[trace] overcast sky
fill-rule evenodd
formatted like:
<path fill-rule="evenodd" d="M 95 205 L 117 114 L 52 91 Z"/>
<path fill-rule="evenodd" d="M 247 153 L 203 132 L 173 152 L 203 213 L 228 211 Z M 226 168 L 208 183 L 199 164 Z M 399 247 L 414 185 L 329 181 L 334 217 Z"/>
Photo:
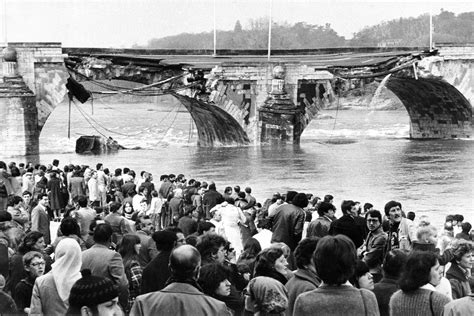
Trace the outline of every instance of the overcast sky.
<path fill-rule="evenodd" d="M 438 1 L 380 1 L 332 0 L 326 1 L 314 0 L 150 0 L 0 0 L 1 20 L 0 43 L 5 41 L 12 42 L 60 42 L 66 47 L 130 47 L 134 44 L 145 45 L 150 39 L 178 34 L 183 32 L 194 33 L 213 30 L 213 8 L 215 2 L 217 29 L 230 30 L 234 27 L 236 20 L 240 20 L 244 28 L 248 25 L 248 20 L 260 17 L 269 16 L 271 3 L 273 20 L 277 22 L 286 21 L 292 23 L 302 21 L 312 24 L 322 25 L 329 23 L 338 34 L 347 38 L 364 27 L 400 17 L 416 17 L 430 11 L 437 15 L 442 9 L 456 13 L 474 11 L 474 2 L 450 0 Z"/>

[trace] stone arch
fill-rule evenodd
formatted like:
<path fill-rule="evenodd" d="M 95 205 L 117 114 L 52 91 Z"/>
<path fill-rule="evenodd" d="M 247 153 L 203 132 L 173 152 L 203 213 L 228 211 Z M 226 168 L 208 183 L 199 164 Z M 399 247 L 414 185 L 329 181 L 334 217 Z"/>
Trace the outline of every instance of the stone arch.
<path fill-rule="evenodd" d="M 463 94 L 450 84 L 443 80 L 428 78 L 412 78 L 391 76 L 386 84 L 387 88 L 391 90 L 401 101 L 407 110 L 410 118 L 410 137 L 417 139 L 469 138 L 471 133 L 472 117 L 472 106 Z"/>

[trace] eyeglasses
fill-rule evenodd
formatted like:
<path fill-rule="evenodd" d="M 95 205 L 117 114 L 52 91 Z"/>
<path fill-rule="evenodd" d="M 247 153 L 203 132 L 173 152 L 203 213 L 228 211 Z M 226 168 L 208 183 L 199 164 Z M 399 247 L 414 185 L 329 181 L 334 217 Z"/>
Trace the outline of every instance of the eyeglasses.
<path fill-rule="evenodd" d="M 34 267 L 41 266 L 45 266 L 45 262 L 43 261 L 39 262 L 31 263 L 30 265 Z"/>
<path fill-rule="evenodd" d="M 379 222 L 379 219 L 368 219 L 365 221 L 369 222 L 373 222 L 374 223 Z"/>

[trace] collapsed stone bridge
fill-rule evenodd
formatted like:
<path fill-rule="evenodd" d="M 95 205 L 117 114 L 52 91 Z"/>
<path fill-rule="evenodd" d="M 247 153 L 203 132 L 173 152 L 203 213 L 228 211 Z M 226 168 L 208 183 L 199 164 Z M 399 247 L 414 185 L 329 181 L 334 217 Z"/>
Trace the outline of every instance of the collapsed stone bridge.
<path fill-rule="evenodd" d="M 15 60 L 5 54 L 2 69 L 0 87 L 0 130 L 2 138 L 0 151 L 7 156 L 39 153 L 39 134 L 49 115 L 67 94 L 65 84 L 69 76 L 78 81 L 91 80 L 120 79 L 143 83 L 146 87 L 120 92 L 125 93 L 151 92 L 172 94 L 188 109 L 198 129 L 198 146 L 212 146 L 223 144 L 253 144 L 277 141 L 298 143 L 303 131 L 320 109 L 336 101 L 336 90 L 349 89 L 355 83 L 362 83 L 389 75 L 385 81 L 388 88 L 394 92 L 405 106 L 410 117 L 410 137 L 416 139 L 471 137 L 473 90 L 473 46 L 445 47 L 438 52 L 399 48 L 395 51 L 375 49 L 346 49 L 319 51 L 296 51 L 274 52 L 269 62 L 259 51 L 240 52 L 240 55 L 220 55 L 216 57 L 205 55 L 185 55 L 191 52 L 172 51 L 61 48 L 59 43 L 10 43 L 9 47 L 15 51 Z"/>

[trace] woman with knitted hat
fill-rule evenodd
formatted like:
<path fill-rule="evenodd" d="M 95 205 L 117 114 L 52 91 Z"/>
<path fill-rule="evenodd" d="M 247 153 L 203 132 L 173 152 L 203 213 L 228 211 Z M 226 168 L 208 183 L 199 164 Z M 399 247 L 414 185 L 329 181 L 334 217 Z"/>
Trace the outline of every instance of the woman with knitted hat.
<path fill-rule="evenodd" d="M 66 315 L 70 316 L 87 315 L 113 315 L 122 316 L 123 314 L 118 302 L 118 291 L 111 280 L 104 277 L 96 276 L 91 275 L 91 271 L 88 269 L 81 270 L 82 278 L 75 282 L 75 283 L 71 289 L 69 299 L 69 308 Z"/>
<path fill-rule="evenodd" d="M 68 298 L 73 284 L 81 277 L 80 270 L 82 262 L 80 245 L 73 238 L 65 238 L 58 243 L 55 253 L 55 262 L 52 266 L 52 270 L 47 274 L 37 278 L 34 285 L 30 308 L 30 314 L 61 315 L 65 315 L 69 305 Z"/>

